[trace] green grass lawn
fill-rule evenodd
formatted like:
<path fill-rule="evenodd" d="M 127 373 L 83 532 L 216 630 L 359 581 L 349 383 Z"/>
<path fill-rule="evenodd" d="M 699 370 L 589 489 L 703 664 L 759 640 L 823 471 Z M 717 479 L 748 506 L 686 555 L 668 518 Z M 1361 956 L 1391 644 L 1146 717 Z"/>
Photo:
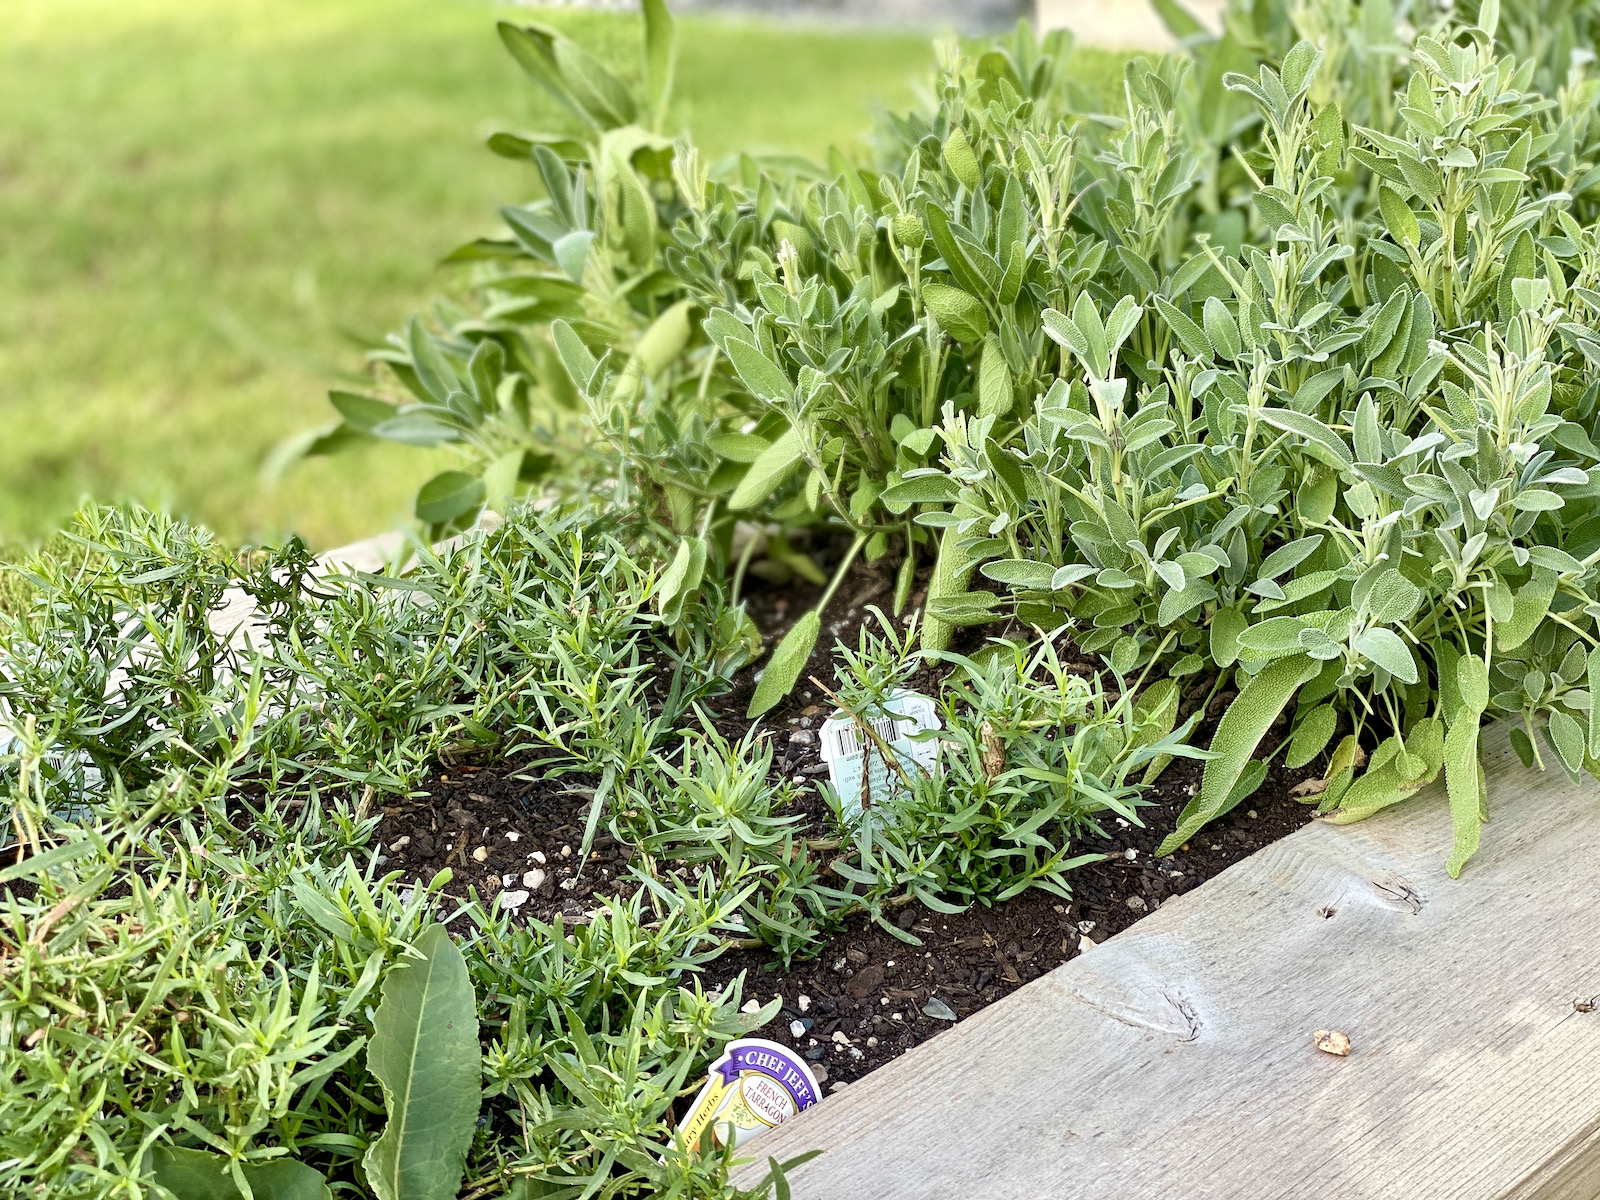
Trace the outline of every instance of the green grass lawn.
<path fill-rule="evenodd" d="M 48 532 L 83 494 L 165 503 L 234 537 L 274 537 L 291 528 L 324 545 L 393 526 L 433 464 L 421 454 L 377 451 L 298 467 L 274 490 L 260 484 L 261 461 L 282 437 L 327 417 L 326 386 L 361 368 L 362 350 L 452 281 L 433 266 L 453 245 L 492 228 L 495 203 L 527 197 L 533 172 L 490 155 L 481 142 L 494 128 L 545 128 L 558 118 L 499 46 L 492 5 L 471 0 L 9 0 L 0 54 L 0 544 Z M 869 131 L 874 103 L 907 104 L 932 59 L 923 36 L 821 32 L 684 20 L 677 116 L 713 155 L 750 147 L 819 153 Z M 564 12 L 552 17 L 630 68 L 636 55 L 637 18 Z"/>

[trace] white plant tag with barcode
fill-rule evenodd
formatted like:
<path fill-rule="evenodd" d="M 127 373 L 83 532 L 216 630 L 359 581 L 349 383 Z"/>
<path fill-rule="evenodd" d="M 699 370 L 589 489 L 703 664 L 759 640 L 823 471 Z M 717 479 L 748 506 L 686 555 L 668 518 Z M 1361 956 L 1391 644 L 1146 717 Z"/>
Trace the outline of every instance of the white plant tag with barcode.
<path fill-rule="evenodd" d="M 899 775 L 926 774 L 934 769 L 938 751 L 937 738 L 912 739 L 921 732 L 942 728 L 934 701 L 922 694 L 902 689 L 891 694 L 880 713 L 869 720 L 877 740 L 863 734 L 853 717 L 839 712 L 822 725 L 820 732 L 821 753 L 845 814 L 856 817 L 861 811 L 864 784 L 874 806 L 903 786 Z M 894 770 L 887 761 L 879 742 L 895 755 L 900 770 Z"/>

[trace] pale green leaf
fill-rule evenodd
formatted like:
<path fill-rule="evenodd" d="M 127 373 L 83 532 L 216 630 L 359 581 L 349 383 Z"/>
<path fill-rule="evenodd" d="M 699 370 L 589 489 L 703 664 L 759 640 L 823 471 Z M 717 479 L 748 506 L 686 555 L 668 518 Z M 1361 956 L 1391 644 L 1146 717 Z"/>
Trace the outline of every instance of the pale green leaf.
<path fill-rule="evenodd" d="M 820 614 L 813 609 L 804 614 L 787 633 L 772 654 L 758 681 L 747 710 L 747 717 L 756 717 L 769 710 L 793 689 L 803 672 L 818 638 L 821 626 Z"/>
<path fill-rule="evenodd" d="M 480 1055 L 475 994 L 463 958 L 443 925 L 433 924 L 414 941 L 421 958 L 404 961 L 385 980 L 367 1053 L 367 1067 L 383 1088 L 387 1118 L 383 1134 L 370 1145 L 362 1162 L 368 1181 L 379 1200 L 454 1200 L 458 1193 L 481 1102 Z"/>
<path fill-rule="evenodd" d="M 761 503 L 785 480 L 802 461 L 803 445 L 799 433 L 791 428 L 769 445 L 753 462 L 728 501 L 730 509 L 747 509 Z"/>
<path fill-rule="evenodd" d="M 227 1159 L 220 1155 L 198 1150 L 158 1145 L 150 1155 L 155 1182 L 179 1200 L 244 1200 L 244 1194 L 235 1181 Z M 242 1166 L 240 1171 L 255 1200 L 331 1200 L 332 1193 L 321 1174 L 314 1168 L 292 1160 L 281 1158 L 267 1162 Z"/>
<path fill-rule="evenodd" d="M 1157 852 L 1158 857 L 1169 854 L 1221 811 L 1263 737 L 1296 691 L 1319 672 L 1322 665 L 1304 654 L 1274 661 L 1245 684 L 1220 721 L 1210 749 L 1217 755 L 1204 766 L 1200 790 L 1180 814 L 1176 830 L 1163 841 Z"/>

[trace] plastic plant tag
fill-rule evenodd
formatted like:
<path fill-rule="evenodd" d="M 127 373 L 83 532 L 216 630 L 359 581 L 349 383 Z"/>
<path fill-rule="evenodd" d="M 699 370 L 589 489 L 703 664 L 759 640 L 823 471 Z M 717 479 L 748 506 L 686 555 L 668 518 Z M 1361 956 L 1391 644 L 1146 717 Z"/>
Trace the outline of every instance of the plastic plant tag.
<path fill-rule="evenodd" d="M 864 783 L 873 806 L 882 803 L 901 784 L 899 776 L 931 773 L 937 760 L 938 742 L 931 738 L 912 740 L 921 732 L 941 728 L 934 702 L 924 695 L 903 689 L 892 692 L 879 714 L 868 720 L 876 739 L 864 735 L 854 718 L 841 712 L 830 718 L 820 730 L 821 753 L 845 815 L 860 815 Z M 900 770 L 896 772 L 886 759 L 883 746 L 894 754 Z"/>
<path fill-rule="evenodd" d="M 748 1038 L 729 1042 L 722 1056 L 710 1065 L 708 1079 L 679 1125 L 684 1144 L 692 1150 L 702 1147 L 707 1135 L 719 1146 L 738 1145 L 798 1114 L 818 1101 L 820 1086 L 805 1062 L 786 1047 L 764 1039 Z"/>

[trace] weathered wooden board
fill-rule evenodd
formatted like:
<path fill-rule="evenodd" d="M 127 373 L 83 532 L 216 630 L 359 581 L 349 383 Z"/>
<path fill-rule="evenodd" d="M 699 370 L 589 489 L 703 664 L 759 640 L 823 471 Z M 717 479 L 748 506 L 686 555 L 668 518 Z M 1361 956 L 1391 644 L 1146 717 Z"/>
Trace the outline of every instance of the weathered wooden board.
<path fill-rule="evenodd" d="M 782 1159 L 819 1147 L 825 1152 L 790 1175 L 796 1200 L 1084 1197 L 1242 1200 L 1427 1199 L 1591 1200 L 1600 1194 L 1600 1012 L 1580 1012 L 1574 1001 L 1600 994 L 1600 787 L 1522 768 L 1498 730 L 1487 733 L 1492 825 L 1460 881 L 1444 874 L 1450 823 L 1439 789 L 1353 827 L 1314 824 L 1273 845 L 755 1142 L 750 1150 Z M 1317 1052 L 1311 1034 L 1322 1027 L 1346 1031 L 1355 1049 L 1347 1059 Z"/>

